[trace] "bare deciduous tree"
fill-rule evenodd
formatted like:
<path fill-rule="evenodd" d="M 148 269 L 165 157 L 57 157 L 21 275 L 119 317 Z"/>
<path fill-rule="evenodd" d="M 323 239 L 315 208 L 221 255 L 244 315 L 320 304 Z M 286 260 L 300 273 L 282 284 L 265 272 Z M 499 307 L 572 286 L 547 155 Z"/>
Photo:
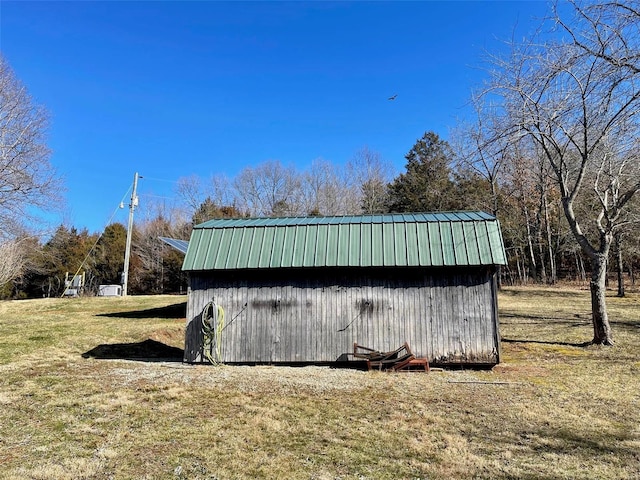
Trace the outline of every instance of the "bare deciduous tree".
<path fill-rule="evenodd" d="M 497 116 L 492 108 L 484 108 L 481 98 L 474 97 L 472 101 L 475 113 L 475 118 L 473 122 L 461 122 L 455 130 L 451 144 L 456 156 L 456 167 L 458 171 L 468 169 L 478 175 L 486 181 L 491 193 L 491 213 L 497 216 L 499 207 L 499 190 L 498 186 L 501 174 L 507 157 L 513 155 L 513 149 L 508 140 L 501 135 L 504 130 L 503 118 Z"/>
<path fill-rule="evenodd" d="M 150 219 L 160 214 L 169 220 L 173 224 L 180 222 L 184 225 L 192 223 L 196 224 L 210 219 L 209 210 L 214 211 L 217 215 L 225 211 L 232 212 L 239 211 L 236 207 L 238 201 L 235 197 L 231 182 L 223 173 L 211 176 L 208 182 L 204 181 L 196 175 L 179 178 L 175 190 L 180 201 L 181 209 L 175 208 L 169 212 L 165 209 L 161 211 L 156 208 Z M 190 230 L 182 234 L 188 236 Z"/>
<path fill-rule="evenodd" d="M 334 164 L 322 159 L 317 159 L 313 161 L 309 170 L 303 173 L 302 180 L 303 209 L 305 214 L 328 215 L 338 215 L 347 213 L 345 206 L 345 201 L 348 196 L 347 191 L 347 187 L 341 174 Z"/>
<path fill-rule="evenodd" d="M 350 186 L 351 190 L 357 192 L 357 203 L 359 208 L 353 208 L 351 213 L 359 213 L 372 214 L 385 212 L 388 196 L 387 186 L 392 177 L 392 166 L 387 162 L 383 161 L 379 153 L 371 150 L 365 146 L 354 154 L 346 166 L 347 174 L 350 181 Z"/>
<path fill-rule="evenodd" d="M 48 117 L 44 108 L 35 104 L 4 58 L 0 54 L 0 229 L 4 235 L 11 234 L 17 226 L 22 226 L 26 219 L 32 219 L 30 214 L 34 208 L 39 209 L 54 210 L 61 202 L 59 195 L 60 183 L 49 161 L 50 152 L 46 145 L 45 139 Z"/>
<path fill-rule="evenodd" d="M 522 44 L 514 45 L 511 55 L 505 59 L 496 59 L 490 89 L 486 95 L 499 95 L 503 100 L 501 113 L 505 119 L 505 133 L 510 140 L 533 145 L 548 165 L 554 182 L 559 191 L 564 214 L 575 239 L 590 260 L 592 274 L 590 283 L 595 344 L 613 345 L 613 341 L 605 300 L 605 283 L 609 250 L 628 203 L 640 188 L 638 161 L 640 130 L 640 72 L 622 58 L 612 57 L 612 45 L 623 45 L 630 59 L 639 53 L 640 43 L 636 26 L 629 26 L 625 14 L 629 10 L 616 3 L 600 5 L 572 3 L 574 18 L 568 22 L 559 16 L 554 20 L 563 27 L 564 37 L 537 36 Z M 576 210 L 578 203 L 589 200 L 589 196 L 595 200 L 595 210 Z M 589 235 L 587 230 L 590 226 L 595 235 Z M 637 7 L 638 1 L 627 3 Z"/>
<path fill-rule="evenodd" d="M 25 252 L 21 245 L 19 240 L 6 240 L 0 244 L 0 257 L 3 261 L 0 261 L 0 286 L 18 277 L 22 272 L 25 262 Z"/>
<path fill-rule="evenodd" d="M 301 213 L 301 200 L 300 177 L 293 167 L 285 167 L 278 161 L 267 161 L 254 168 L 248 167 L 241 171 L 234 181 L 238 205 L 240 209 L 251 212 L 252 215 L 261 216 L 273 216 L 296 215 Z"/>
<path fill-rule="evenodd" d="M 192 175 L 187 177 L 182 177 L 178 179 L 175 190 L 177 195 L 185 205 L 189 212 L 195 211 L 207 196 L 202 180 L 196 175 Z"/>
<path fill-rule="evenodd" d="M 607 62 L 617 69 L 627 70 L 636 74 L 640 74 L 640 53 L 637 42 L 640 31 L 640 2 L 636 0 L 594 2 L 586 3 L 575 0 L 568 0 L 575 12 L 573 22 L 566 21 L 560 13 L 557 4 L 554 10 L 554 19 L 571 38 L 574 45 L 578 46 L 586 55 L 599 58 Z"/>
<path fill-rule="evenodd" d="M 0 248 L 3 261 L 3 273 L 1 277 L 5 282 L 20 274 L 22 269 L 23 250 L 18 239 L 26 229 L 34 226 L 34 211 L 57 211 L 62 203 L 60 195 L 61 184 L 49 161 L 50 153 L 45 141 L 45 132 L 47 127 L 48 117 L 43 107 L 35 104 L 24 86 L 17 78 L 5 58 L 0 54 Z"/>
<path fill-rule="evenodd" d="M 209 189 L 207 196 L 218 206 L 235 206 L 236 203 L 233 190 L 232 183 L 226 175 L 222 174 L 217 174 L 210 177 L 208 185 Z"/>

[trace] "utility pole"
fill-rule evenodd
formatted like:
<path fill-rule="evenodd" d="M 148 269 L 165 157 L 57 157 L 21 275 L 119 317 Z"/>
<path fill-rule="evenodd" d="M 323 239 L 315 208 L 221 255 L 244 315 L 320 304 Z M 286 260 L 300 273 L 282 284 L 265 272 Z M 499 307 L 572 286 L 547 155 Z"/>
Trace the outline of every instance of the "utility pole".
<path fill-rule="evenodd" d="M 127 232 L 125 252 L 123 275 L 122 276 L 122 297 L 127 296 L 128 276 L 130 258 L 131 238 L 132 236 L 134 209 L 138 205 L 137 188 L 138 179 L 140 178 L 137 172 L 134 175 L 134 179 L 129 212 Z"/>

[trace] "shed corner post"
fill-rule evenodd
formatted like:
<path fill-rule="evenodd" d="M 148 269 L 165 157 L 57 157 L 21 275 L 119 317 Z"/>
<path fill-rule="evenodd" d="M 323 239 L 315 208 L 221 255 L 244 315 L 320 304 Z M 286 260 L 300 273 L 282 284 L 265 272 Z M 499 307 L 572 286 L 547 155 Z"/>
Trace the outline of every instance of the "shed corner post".
<path fill-rule="evenodd" d="M 496 364 L 499 364 L 501 360 L 501 339 L 499 325 L 498 296 L 498 277 L 500 273 L 499 268 L 494 266 L 490 271 L 492 278 L 491 283 L 492 287 L 492 296 L 494 324 L 494 332 L 495 330 L 494 340 L 496 344 L 496 354 L 497 352 Z"/>

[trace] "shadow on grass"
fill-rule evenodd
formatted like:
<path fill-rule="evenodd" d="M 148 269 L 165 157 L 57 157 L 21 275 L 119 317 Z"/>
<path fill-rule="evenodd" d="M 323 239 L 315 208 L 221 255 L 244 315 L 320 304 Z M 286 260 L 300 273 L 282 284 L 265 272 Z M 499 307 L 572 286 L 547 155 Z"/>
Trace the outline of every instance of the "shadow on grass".
<path fill-rule="evenodd" d="M 634 435 L 622 432 L 610 433 L 586 430 L 584 426 L 576 426 L 575 431 L 567 428 L 559 428 L 555 425 L 543 426 L 538 424 L 521 431 L 504 431 L 488 433 L 486 428 L 480 430 L 484 433 L 481 441 L 489 440 L 502 451 L 511 449 L 515 446 L 519 446 L 542 457 L 544 455 L 556 455 L 564 462 L 587 465 L 593 462 L 597 462 L 613 469 L 621 465 L 632 465 L 638 459 L 638 453 L 635 447 L 624 445 L 638 439 Z M 522 466 L 516 478 L 524 480 L 555 480 L 566 477 L 563 466 L 556 467 L 548 462 L 543 468 Z M 599 478 L 614 478 L 612 475 Z M 616 478 L 627 478 L 625 475 Z M 632 466 L 629 471 L 633 470 Z"/>
<path fill-rule="evenodd" d="M 534 447 L 534 449 L 545 453 L 554 452 L 562 456 L 571 454 L 582 453 L 586 453 L 585 458 L 594 457 L 597 455 L 616 455 L 620 457 L 629 458 L 637 457 L 638 452 L 634 449 L 624 446 L 624 442 L 633 441 L 635 438 L 633 434 L 626 432 L 619 432 L 615 434 L 598 432 L 578 432 L 565 428 L 558 429 L 541 429 L 540 433 L 542 437 L 549 440 L 545 444 Z"/>
<path fill-rule="evenodd" d="M 127 311 L 123 312 L 116 312 L 99 314 L 96 316 L 137 319 L 155 318 L 172 319 L 181 319 L 186 317 L 186 302 L 183 302 L 163 307 L 140 310 Z"/>
<path fill-rule="evenodd" d="M 589 290 L 566 290 L 544 289 L 537 289 L 533 287 L 530 287 L 522 289 L 512 289 L 507 286 L 500 290 L 502 294 L 515 297 L 517 296 L 530 297 L 548 297 L 552 295 L 556 297 L 570 298 L 581 297 L 589 293 Z"/>
<path fill-rule="evenodd" d="M 151 339 L 148 339 L 141 342 L 133 343 L 109 344 L 102 344 L 82 354 L 83 358 L 132 360 L 136 361 L 153 362 L 182 362 L 184 357 L 184 351 L 179 348 L 170 346 Z"/>
<path fill-rule="evenodd" d="M 631 331 L 629 332 L 637 333 L 636 330 L 640 328 L 640 322 L 631 321 L 626 321 L 610 320 L 610 323 L 614 329 L 623 329 Z"/>
<path fill-rule="evenodd" d="M 501 341 L 507 343 L 522 343 L 535 344 L 552 345 L 563 346 L 582 347 L 586 347 L 591 345 L 594 343 L 591 341 L 577 343 L 554 341 L 527 340 L 514 339 L 506 338 L 502 338 Z"/>
<path fill-rule="evenodd" d="M 499 314 L 500 322 L 504 324 L 515 324 L 519 325 L 532 324 L 540 324 L 557 326 L 558 325 L 563 325 L 571 327 L 580 327 L 591 324 L 591 320 L 584 317 L 579 314 L 574 314 L 572 318 L 553 317 L 538 315 L 526 315 L 515 313 L 504 312 Z M 519 319 L 515 322 L 510 322 L 505 319 Z"/>

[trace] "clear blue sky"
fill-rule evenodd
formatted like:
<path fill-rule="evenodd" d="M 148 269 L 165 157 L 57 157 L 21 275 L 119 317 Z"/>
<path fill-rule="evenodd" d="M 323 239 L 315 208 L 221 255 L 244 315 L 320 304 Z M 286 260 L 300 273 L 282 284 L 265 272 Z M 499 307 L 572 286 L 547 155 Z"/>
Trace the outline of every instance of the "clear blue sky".
<path fill-rule="evenodd" d="M 432 130 L 446 138 L 459 117 L 463 117 L 471 89 L 486 77 L 480 67 L 484 51 L 499 52 L 502 40 L 531 31 L 546 12 L 547 2 L 450 1 L 446 2 L 255 2 L 51 2 L 1 1 L 0 6 L 0 50 L 33 97 L 51 112 L 49 143 L 53 151 L 52 164 L 64 176 L 67 202 L 64 219 L 67 225 L 101 232 L 133 180 L 136 171 L 145 177 L 139 184 L 140 199 L 161 197 L 174 198 L 173 181 L 193 174 L 205 179 L 218 172 L 233 177 L 243 168 L 273 159 L 305 169 L 317 157 L 341 165 L 365 145 L 402 171 L 405 155 L 424 132 Z M 113 218 L 126 224 L 126 209 Z"/>

